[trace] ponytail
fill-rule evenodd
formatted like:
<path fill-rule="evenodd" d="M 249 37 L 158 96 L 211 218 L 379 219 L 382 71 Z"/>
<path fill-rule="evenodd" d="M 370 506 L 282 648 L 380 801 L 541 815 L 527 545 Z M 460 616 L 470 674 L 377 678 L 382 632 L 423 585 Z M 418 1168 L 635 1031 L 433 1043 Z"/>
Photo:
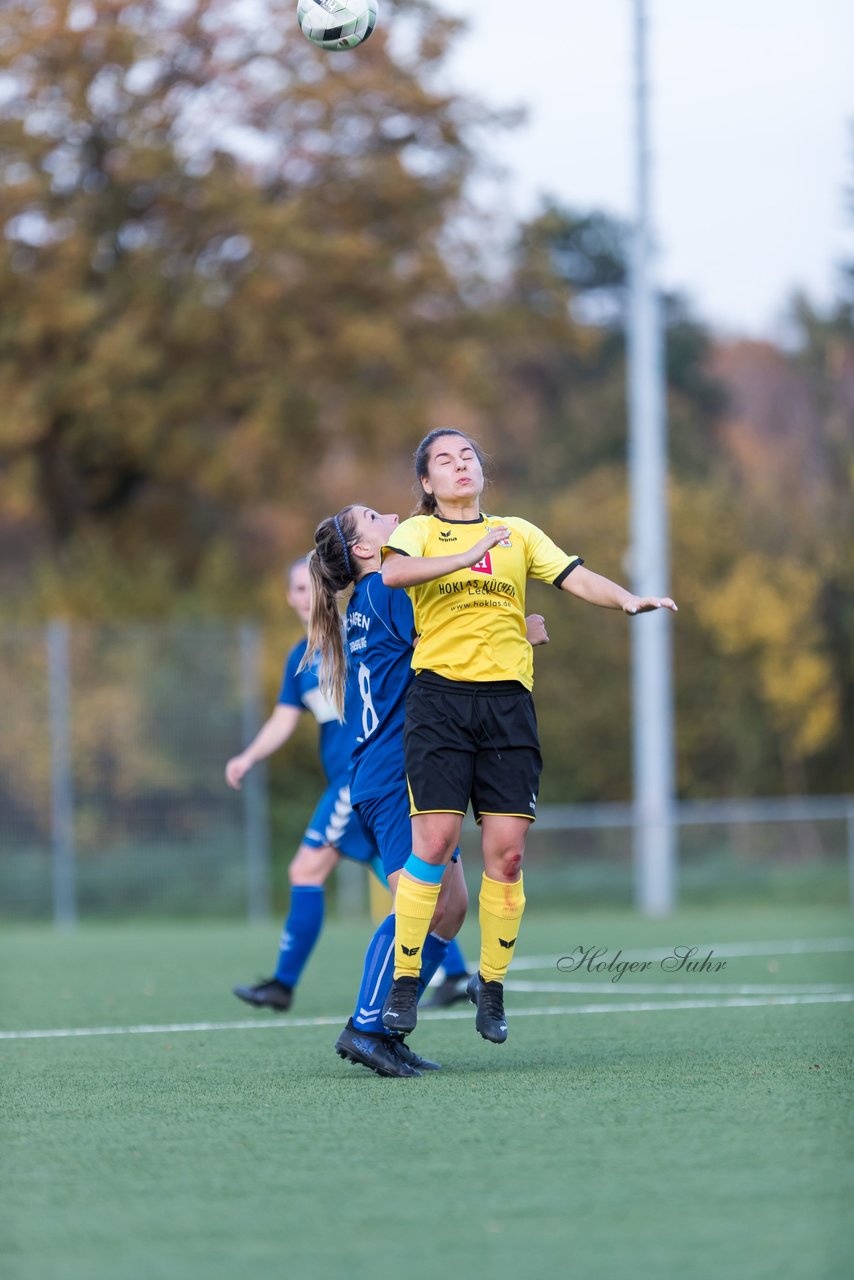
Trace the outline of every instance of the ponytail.
<path fill-rule="evenodd" d="M 311 588 L 311 602 L 306 653 L 301 664 L 301 669 L 308 667 L 315 658 L 319 658 L 318 677 L 319 687 L 336 711 L 339 721 L 343 721 L 347 663 L 344 641 L 344 626 L 337 599 L 355 580 L 350 545 L 357 533 L 353 506 L 348 506 L 336 515 L 321 522 L 315 532 L 316 549 L 308 560 Z"/>

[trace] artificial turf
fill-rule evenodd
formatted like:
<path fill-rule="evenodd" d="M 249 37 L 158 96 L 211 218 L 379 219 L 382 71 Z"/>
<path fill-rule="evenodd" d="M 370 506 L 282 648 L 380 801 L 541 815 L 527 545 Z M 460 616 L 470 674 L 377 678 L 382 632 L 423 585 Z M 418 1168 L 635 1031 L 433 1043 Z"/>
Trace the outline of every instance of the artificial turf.
<path fill-rule="evenodd" d="M 1 1273 L 10 1280 L 224 1280 L 263 1272 L 322 1280 L 401 1274 L 409 1280 L 481 1275 L 498 1280 L 543 1272 L 607 1280 L 637 1277 L 746 1280 L 849 1277 L 851 1253 L 852 1005 L 841 1003 L 526 1015 L 522 1011 L 633 1003 L 638 982 L 796 986 L 823 983 L 854 986 L 851 951 L 732 957 L 718 974 L 628 974 L 605 996 L 595 987 L 602 975 L 565 974 L 566 982 L 591 982 L 590 992 L 508 992 L 509 1041 L 499 1048 L 477 1038 L 470 1018 L 421 1022 L 412 1046 L 444 1062 L 443 1071 L 416 1080 L 386 1081 L 342 1062 L 331 1051 L 338 1025 L 300 1026 L 295 1021 L 349 1013 L 368 925 L 328 925 L 291 1015 L 255 1014 L 230 996 L 230 985 L 269 972 L 277 938 L 273 925 L 88 925 L 67 936 L 46 927 L 11 926 L 0 943 L 3 1029 L 119 1027 L 245 1020 L 263 1028 L 0 1040 L 3 1085 Z M 850 937 L 851 916 L 842 910 L 685 911 L 653 923 L 625 914 L 526 917 L 518 952 L 557 959 L 579 946 L 672 948 L 675 944 Z M 564 981 L 557 969 L 523 970 L 517 976 L 532 983 Z"/>

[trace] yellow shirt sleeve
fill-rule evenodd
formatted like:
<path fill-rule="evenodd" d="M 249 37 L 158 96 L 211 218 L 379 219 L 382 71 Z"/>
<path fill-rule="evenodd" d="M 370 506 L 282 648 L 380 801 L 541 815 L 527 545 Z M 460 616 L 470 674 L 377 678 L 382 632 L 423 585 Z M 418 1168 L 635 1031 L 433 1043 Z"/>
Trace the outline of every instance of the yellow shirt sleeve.
<path fill-rule="evenodd" d="M 513 524 L 521 529 L 525 538 L 528 563 L 527 568 L 527 576 L 550 584 L 559 583 L 565 578 L 568 570 L 583 562 L 579 556 L 565 552 L 554 543 L 541 529 L 527 521 L 514 519 Z"/>
<path fill-rule="evenodd" d="M 381 553 L 384 559 L 386 551 L 391 550 L 403 553 L 410 556 L 421 557 L 425 554 L 427 539 L 427 531 L 424 516 L 416 516 L 403 521 L 392 534 L 387 544 L 383 546 Z"/>

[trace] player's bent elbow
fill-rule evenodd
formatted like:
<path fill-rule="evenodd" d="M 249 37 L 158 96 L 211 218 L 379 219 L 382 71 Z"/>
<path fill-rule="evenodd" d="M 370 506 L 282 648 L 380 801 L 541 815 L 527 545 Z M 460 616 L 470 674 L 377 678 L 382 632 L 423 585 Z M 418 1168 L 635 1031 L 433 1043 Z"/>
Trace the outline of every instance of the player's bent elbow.
<path fill-rule="evenodd" d="M 396 555 L 384 559 L 382 566 L 382 577 L 385 585 L 393 588 L 407 585 L 404 579 L 406 571 L 406 558 Z"/>

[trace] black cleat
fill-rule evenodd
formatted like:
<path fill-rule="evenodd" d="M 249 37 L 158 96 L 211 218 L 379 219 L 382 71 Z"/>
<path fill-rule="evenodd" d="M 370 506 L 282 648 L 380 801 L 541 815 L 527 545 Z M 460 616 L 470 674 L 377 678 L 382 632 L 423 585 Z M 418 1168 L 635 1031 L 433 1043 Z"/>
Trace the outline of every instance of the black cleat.
<path fill-rule="evenodd" d="M 467 994 L 470 1001 L 477 1006 L 476 1029 L 484 1039 L 497 1043 L 505 1042 L 508 1035 L 503 1002 L 503 984 L 497 981 L 484 981 L 478 972 L 469 979 L 467 986 Z"/>
<path fill-rule="evenodd" d="M 293 1000 L 293 988 L 282 983 L 274 977 L 253 986 L 237 986 L 233 988 L 233 994 L 247 1003 L 256 1007 L 266 1007 L 281 1012 L 287 1011 L 291 1007 Z"/>
<path fill-rule="evenodd" d="M 470 976 L 467 972 L 451 976 L 447 976 L 433 991 L 432 999 L 422 1003 L 422 1008 L 444 1008 L 467 999 L 467 986 Z"/>
<path fill-rule="evenodd" d="M 427 1071 L 437 1071 L 441 1069 L 441 1064 L 421 1057 L 408 1047 L 402 1037 L 389 1036 L 388 1040 L 394 1047 L 399 1057 L 406 1063 L 420 1072 Z"/>
<path fill-rule="evenodd" d="M 387 1030 L 406 1035 L 415 1028 L 417 1021 L 417 1002 L 419 994 L 419 981 L 416 977 L 406 976 L 394 979 L 388 996 L 383 1007 L 382 1020 Z"/>
<path fill-rule="evenodd" d="M 420 1077 L 420 1071 L 398 1054 L 398 1043 L 386 1034 L 358 1031 L 350 1019 L 335 1043 L 336 1053 L 343 1059 L 364 1065 L 382 1077 Z"/>

